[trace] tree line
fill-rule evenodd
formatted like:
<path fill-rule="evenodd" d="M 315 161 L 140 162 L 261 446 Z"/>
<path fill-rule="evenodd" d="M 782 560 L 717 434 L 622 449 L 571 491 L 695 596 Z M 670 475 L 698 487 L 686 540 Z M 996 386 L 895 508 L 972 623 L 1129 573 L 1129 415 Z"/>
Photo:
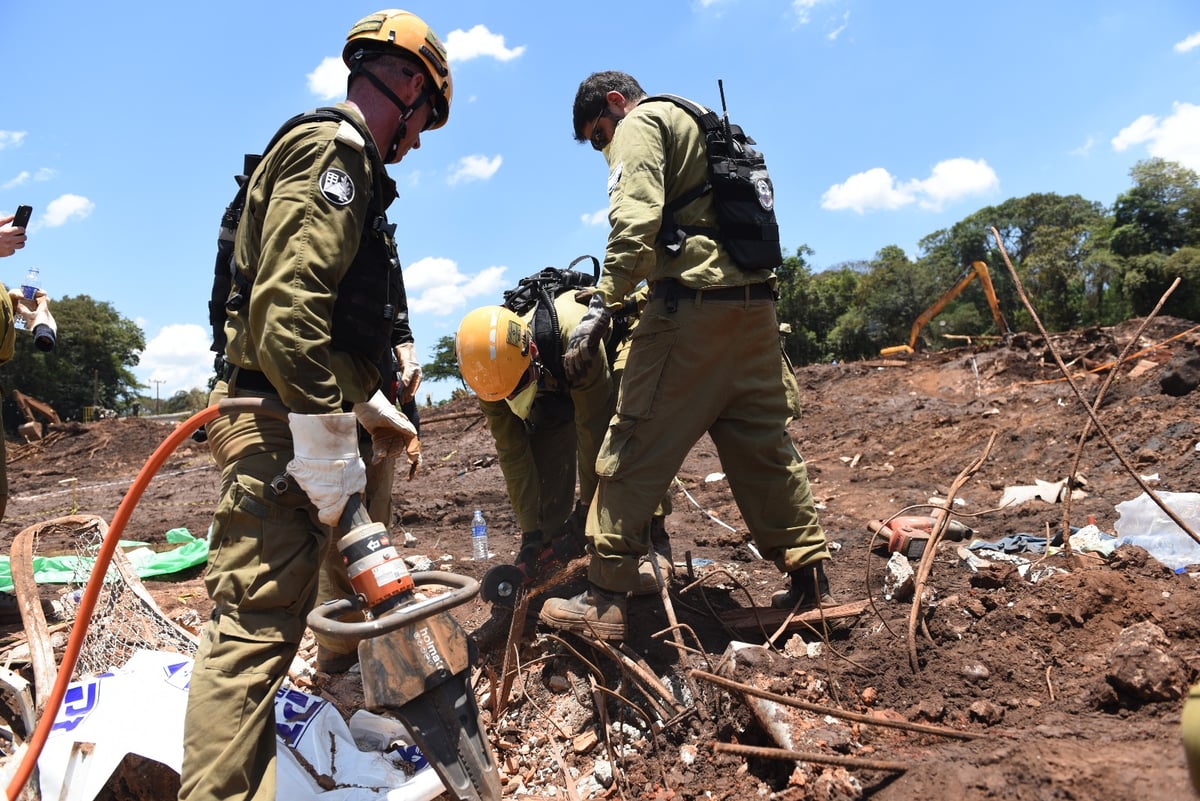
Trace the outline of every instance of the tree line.
<path fill-rule="evenodd" d="M 1046 329 L 1053 332 L 1094 325 L 1110 325 L 1149 313 L 1177 276 L 1183 281 L 1159 313 L 1200 322 L 1200 174 L 1176 163 L 1155 158 L 1140 162 L 1131 169 L 1132 187 L 1119 196 L 1111 208 L 1077 195 L 1035 193 L 978 210 L 948 228 L 929 234 L 918 243 L 920 257 L 910 258 L 896 245 L 884 247 L 872 259 L 841 263 L 817 272 L 812 267 L 813 250 L 803 244 L 778 267 L 778 319 L 791 330 L 784 335 L 784 347 L 795 365 L 879 357 L 880 349 L 907 343 L 913 322 L 960 279 L 976 260 L 988 264 L 1002 314 L 1012 332 L 1035 330 L 1035 325 L 1020 300 L 991 229 L 995 226 L 1022 286 Z M 947 345 L 949 336 L 1000 335 L 978 281 L 972 282 L 923 329 L 918 347 L 934 349 Z M 438 341 L 432 363 L 423 367 L 426 378 L 459 380 L 452 335 Z"/>
<path fill-rule="evenodd" d="M 812 267 L 813 251 L 803 244 L 778 267 L 778 319 L 790 328 L 783 343 L 795 365 L 878 357 L 881 348 L 906 343 L 914 320 L 953 286 L 975 260 L 987 263 L 1004 318 L 1012 331 L 1034 330 L 1033 321 L 1021 303 L 991 230 L 996 229 L 1023 287 L 1049 331 L 1113 324 L 1149 313 L 1175 278 L 1183 279 L 1160 313 L 1200 322 L 1200 174 L 1177 163 L 1155 158 L 1140 162 L 1131 169 L 1132 186 L 1109 207 L 1076 195 L 1034 193 L 979 210 L 949 227 L 927 235 L 918 244 L 920 256 L 910 259 L 899 246 L 885 246 L 870 259 L 843 263 L 818 271 Z M 144 332 L 107 303 L 82 295 L 57 299 L 52 308 L 61 333 L 53 352 L 37 351 L 29 336 L 18 336 L 15 357 L 0 369 L 0 387 L 16 388 L 51 405 L 63 420 L 83 420 L 86 410 L 107 410 L 119 414 L 194 411 L 206 405 L 206 390 L 198 388 L 163 399 L 147 394 L 131 371 L 145 347 Z M 933 349 L 947 345 L 947 336 L 999 335 L 978 282 L 972 282 L 923 331 L 920 346 Z M 452 335 L 436 342 L 432 361 L 422 366 L 426 380 L 459 380 Z M 10 407 L 5 416 L 10 431 L 23 420 L 13 421 Z"/>

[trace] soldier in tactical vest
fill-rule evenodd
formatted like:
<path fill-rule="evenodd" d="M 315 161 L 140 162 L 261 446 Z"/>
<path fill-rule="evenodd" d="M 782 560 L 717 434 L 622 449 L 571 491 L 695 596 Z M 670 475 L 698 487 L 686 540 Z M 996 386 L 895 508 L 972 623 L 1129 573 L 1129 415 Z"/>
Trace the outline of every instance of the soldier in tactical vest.
<path fill-rule="evenodd" d="M 590 143 L 608 162 L 609 219 L 613 222 L 597 290 L 579 326 L 572 332 L 564 359 L 569 379 L 588 370 L 613 311 L 640 280 L 650 283 L 650 299 L 631 338 L 625 377 L 615 413 L 597 458 L 597 492 L 586 530 L 591 548 L 588 590 L 575 598 L 547 600 L 539 619 L 550 627 L 613 640 L 623 639 L 626 631 L 626 593 L 637 586 L 637 557 L 646 551 L 645 524 L 692 446 L 707 432 L 713 441 L 745 523 L 761 554 L 790 576 L 790 588 L 771 599 L 773 605 L 800 608 L 834 605 L 823 567 L 831 557 L 816 512 L 805 466 L 785 428 L 793 414 L 782 374 L 773 266 L 741 266 L 722 243 L 714 193 L 694 192 L 709 179 L 709 158 L 704 131 L 688 110 L 673 102 L 650 102 L 635 78 L 619 71 L 591 74 L 579 87 L 572 107 L 575 140 Z M 674 208 L 672 228 L 689 233 L 685 238 L 663 235 L 665 208 Z M 764 209 L 774 201 L 764 193 Z"/>
<path fill-rule="evenodd" d="M 444 47 L 428 25 L 409 12 L 389 10 L 362 18 L 348 33 L 342 57 L 350 70 L 346 101 L 334 107 L 343 119 L 304 122 L 286 130 L 253 171 L 235 242 L 237 304 L 226 303 L 224 368 L 209 401 L 241 396 L 274 398 L 290 410 L 288 422 L 247 414 L 217 418 L 206 427 L 212 454 L 222 471 L 221 496 L 214 515 L 206 585 L 215 608 L 203 632 L 191 679 L 185 725 L 180 798 L 192 801 L 276 798 L 276 739 L 274 702 L 301 640 L 318 589 L 318 568 L 350 495 L 364 491 L 366 470 L 358 448 L 357 425 L 371 432 L 374 459 L 399 455 L 418 465 L 419 447 L 413 427 L 382 394 L 380 364 L 388 363 L 401 282 L 399 262 L 384 211 L 397 194 L 384 168 L 420 146 L 421 133 L 445 125 L 453 89 Z"/>

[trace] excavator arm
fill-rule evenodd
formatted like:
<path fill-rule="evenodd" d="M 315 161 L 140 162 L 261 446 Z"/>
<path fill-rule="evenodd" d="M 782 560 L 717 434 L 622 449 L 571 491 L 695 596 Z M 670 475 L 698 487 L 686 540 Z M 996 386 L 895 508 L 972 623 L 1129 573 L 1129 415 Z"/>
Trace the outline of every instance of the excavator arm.
<path fill-rule="evenodd" d="M 55 410 L 48 404 L 13 388 L 10 395 L 26 421 L 18 427 L 18 433 L 28 441 L 41 439 L 43 434 L 43 424 L 37 420 L 35 414 L 41 417 L 49 424 L 61 424 L 61 419 Z"/>
<path fill-rule="evenodd" d="M 998 299 L 986 263 L 976 260 L 953 286 L 917 317 L 912 326 L 908 344 L 884 348 L 879 352 L 884 356 L 914 352 L 921 330 L 975 279 L 979 279 L 997 327 L 1006 336 L 1011 332 L 1000 310 Z"/>

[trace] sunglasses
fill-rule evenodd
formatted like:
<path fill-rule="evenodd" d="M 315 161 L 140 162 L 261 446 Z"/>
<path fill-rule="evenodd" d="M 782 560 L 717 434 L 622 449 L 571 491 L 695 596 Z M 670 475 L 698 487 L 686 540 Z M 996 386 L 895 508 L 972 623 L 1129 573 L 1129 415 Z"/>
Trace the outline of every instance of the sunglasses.
<path fill-rule="evenodd" d="M 440 115 L 432 92 L 426 92 L 426 101 L 429 106 L 429 113 L 425 124 L 422 128 L 422 132 L 427 131 L 436 126 L 440 120 Z M 409 77 L 415 77 L 416 73 L 404 67 L 400 72 Z"/>
<path fill-rule="evenodd" d="M 598 124 L 600 120 L 606 117 L 611 117 L 608 107 L 606 102 L 593 122 L 592 130 L 589 139 L 594 150 L 601 151 L 609 144 L 610 139 L 604 135 Z"/>

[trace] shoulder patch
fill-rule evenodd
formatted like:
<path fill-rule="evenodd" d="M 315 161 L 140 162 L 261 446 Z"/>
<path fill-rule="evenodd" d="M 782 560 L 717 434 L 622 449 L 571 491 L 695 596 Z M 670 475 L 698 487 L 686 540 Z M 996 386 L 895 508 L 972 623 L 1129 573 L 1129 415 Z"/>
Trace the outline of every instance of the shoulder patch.
<path fill-rule="evenodd" d="M 339 206 L 345 206 L 351 203 L 355 196 L 355 187 L 351 178 L 345 171 L 337 168 L 329 168 L 322 173 L 319 180 L 321 194 L 332 203 Z"/>
<path fill-rule="evenodd" d="M 335 140 L 349 145 L 359 152 L 365 151 L 365 141 L 359 131 L 348 121 L 342 119 L 335 135 Z"/>
<path fill-rule="evenodd" d="M 607 193 L 611 194 L 620 182 L 623 171 L 623 162 L 618 162 L 611 170 L 608 178 L 607 187 Z"/>

